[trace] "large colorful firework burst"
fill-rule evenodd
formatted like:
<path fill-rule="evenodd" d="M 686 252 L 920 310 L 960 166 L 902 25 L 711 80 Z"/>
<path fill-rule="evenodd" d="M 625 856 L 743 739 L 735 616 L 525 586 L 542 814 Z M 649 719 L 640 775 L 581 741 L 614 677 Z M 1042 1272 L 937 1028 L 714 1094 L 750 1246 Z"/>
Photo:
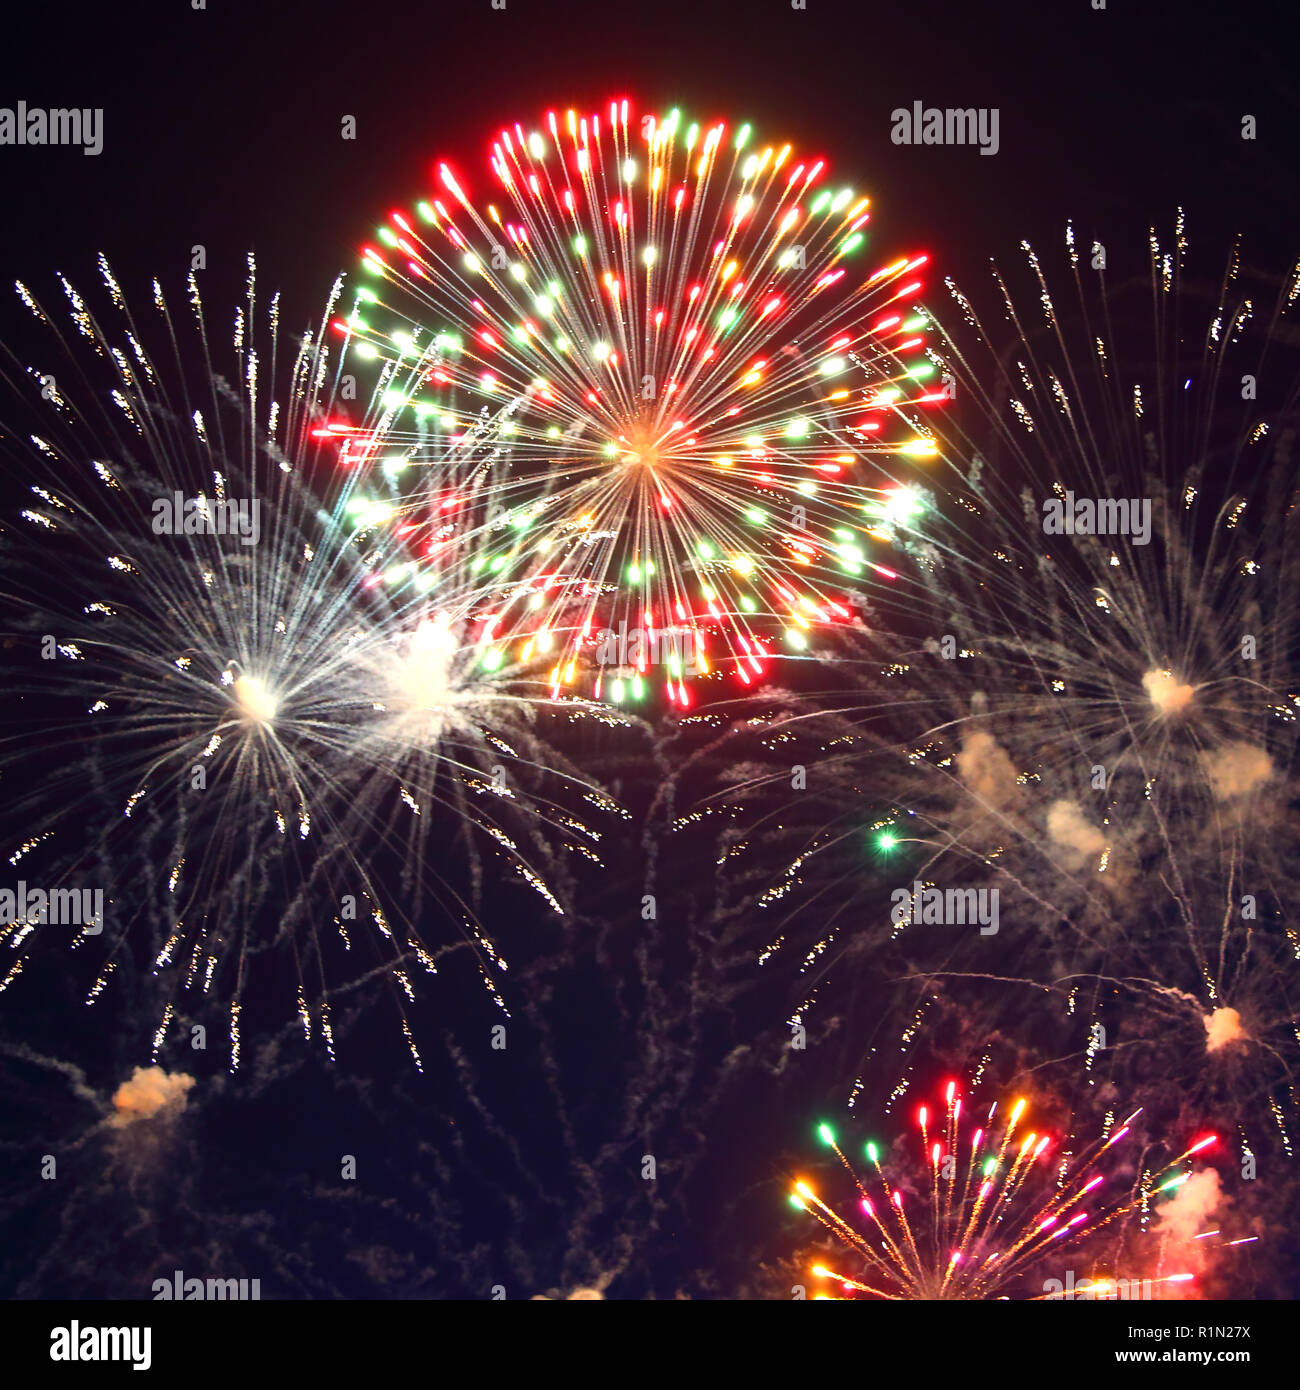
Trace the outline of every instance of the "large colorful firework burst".
<path fill-rule="evenodd" d="M 1026 1130 L 1024 1098 L 1002 1108 L 995 1102 L 974 1129 L 962 1125 L 963 1103 L 955 1082 L 947 1083 L 941 1109 L 917 1108 L 922 1174 L 905 1162 L 904 1171 L 872 1141 L 864 1148 L 875 1177 L 864 1180 L 842 1150 L 830 1125 L 820 1125 L 819 1134 L 849 1172 L 859 1192 L 860 1215 L 851 1222 L 802 1180 L 795 1182 L 791 1204 L 812 1214 L 862 1264 L 859 1275 L 834 1271 L 819 1262 L 811 1270 L 817 1277 L 835 1280 L 847 1294 L 892 1299 L 988 1299 L 1022 1291 L 1027 1273 L 1042 1269 L 1044 1256 L 1074 1247 L 1101 1230 L 1139 1212 L 1147 1214 L 1162 1195 L 1175 1192 L 1192 1174 L 1175 1169 L 1216 1142 L 1213 1134 L 1199 1137 L 1173 1159 L 1153 1168 L 1143 1161 L 1128 1185 L 1108 1173 L 1115 1147 L 1130 1136 L 1138 1110 L 1074 1154 L 1046 1133 Z M 1148 1284 L 1182 1284 L 1194 1276 L 1181 1270 L 1147 1279 Z M 1090 1277 L 1078 1286 L 1096 1296 L 1104 1281 Z"/>
<path fill-rule="evenodd" d="M 384 476 L 398 504 L 397 522 L 416 564 L 438 566 L 451 548 L 472 553 L 471 565 L 511 587 L 496 619 L 499 641 L 548 658 L 552 690 L 578 685 L 620 702 L 660 679 L 671 701 L 689 704 L 686 676 L 730 671 L 746 686 L 763 673 L 776 641 L 799 652 L 811 627 L 852 617 L 844 586 L 898 577 L 879 557 L 914 507 L 907 485 L 912 460 L 934 451 L 907 408 L 942 399 L 924 384 L 935 370 L 922 354 L 924 321 L 913 309 L 925 255 L 899 257 L 869 272 L 859 271 L 870 199 L 829 183 L 825 160 L 800 157 L 790 145 L 758 147 L 749 126 L 691 124 L 677 112 L 636 114 L 624 99 L 603 113 L 548 112 L 536 128 L 502 129 L 491 150 L 494 191 L 486 201 L 447 162 L 437 164 L 437 190 L 410 212 L 394 212 L 365 253 L 356 311 L 337 323 L 354 355 L 379 359 L 385 442 L 357 438 L 354 459 Z M 493 525 L 476 529 L 459 515 L 467 499 L 486 491 L 495 498 Z"/>
<path fill-rule="evenodd" d="M 324 327 L 297 338 L 281 331 L 278 300 L 259 306 L 251 260 L 246 301 L 235 316 L 230 378 L 217 369 L 194 276 L 184 320 L 174 318 L 158 283 L 143 328 L 106 263 L 100 265 L 113 312 L 96 314 L 66 280 L 72 335 L 21 285 L 18 292 L 45 332 L 33 367 L 10 353 L 7 447 L 30 490 L 11 525 L 4 586 L 20 617 L 10 641 L 18 716 L 4 745 L 10 810 L 25 829 L 7 857 L 28 882 L 100 889 L 109 903 L 101 919 L 73 931 L 21 910 L 3 925 L 10 986 L 42 940 L 57 934 L 100 962 L 86 1002 L 96 1002 L 123 961 L 150 956 L 162 1003 L 152 1046 L 156 1055 L 176 1021 L 218 998 L 228 1013 L 232 1069 L 240 1063 L 240 1017 L 255 959 L 274 948 L 293 956 L 296 1007 L 309 1040 L 316 1032 L 331 1054 L 330 987 L 373 975 L 389 982 L 413 1058 L 421 1060 L 405 1014 L 413 965 L 433 973 L 447 946 L 425 942 L 429 910 L 453 920 L 498 1005 L 505 959 L 477 923 L 485 860 L 498 858 L 557 914 L 565 848 L 595 858 L 597 837 L 574 808 L 610 805 L 599 791 L 567 774 L 547 731 L 588 711 L 577 701 L 558 709 L 535 674 L 483 641 L 495 595 L 463 567 L 416 574 L 391 545 L 382 510 L 338 464 L 332 417 L 339 370 Z"/>

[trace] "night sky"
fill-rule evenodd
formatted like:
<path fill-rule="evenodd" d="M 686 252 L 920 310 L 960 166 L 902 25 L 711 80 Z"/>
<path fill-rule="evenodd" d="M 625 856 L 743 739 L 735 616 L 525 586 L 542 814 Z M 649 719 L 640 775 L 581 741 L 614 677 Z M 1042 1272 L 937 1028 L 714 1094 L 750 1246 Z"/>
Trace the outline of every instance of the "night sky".
<path fill-rule="evenodd" d="M 789 1176 L 822 1159 L 809 1135 L 820 1118 L 860 1128 L 844 1108 L 857 1080 L 882 1103 L 907 1063 L 921 1087 L 991 1051 L 990 1070 L 1060 1096 L 1059 1039 L 1017 1026 L 1014 1006 L 962 1018 L 943 1001 L 913 1054 L 899 1050 L 899 1027 L 927 990 L 843 935 L 807 1052 L 790 1053 L 788 1019 L 801 987 L 788 973 L 756 969 L 758 880 L 722 870 L 714 825 L 673 826 L 710 796 L 742 755 L 710 746 L 732 720 L 771 706 L 760 693 L 683 729 L 671 713 L 649 707 L 625 730 L 542 715 L 545 737 L 625 808 L 605 824 L 604 869 L 569 864 L 572 911 L 559 921 L 487 864 L 479 917 L 509 960 L 509 1047 L 491 1050 L 495 1011 L 465 950 L 452 951 L 405 1008 L 425 1066 L 414 1070 L 388 981 L 364 979 L 335 998 L 336 1063 L 302 1041 L 289 965 L 269 947 L 245 1004 L 245 1067 L 232 1078 L 218 1050 L 197 1059 L 170 1043 L 159 1064 L 196 1077 L 181 1113 L 138 1134 L 105 1127 L 112 1094 L 149 1056 L 154 1010 L 145 950 L 101 1009 L 82 1008 L 90 966 L 43 957 L 0 1002 L 0 1290 L 7 1298 L 149 1298 L 152 1281 L 175 1270 L 260 1279 L 262 1298 L 528 1298 L 596 1287 L 609 1299 L 785 1299 L 816 1233 L 785 1204 Z M 909 6 L 777 0 L 626 5 L 530 0 L 374 7 L 149 0 L 136 6 L 54 5 L 12 20 L 0 60 L 0 103 L 104 108 L 104 152 L 0 147 L 0 277 L 57 296 L 56 272 L 90 285 L 100 251 L 141 303 L 155 274 L 179 301 L 194 245 L 205 246 L 207 311 L 225 323 L 253 251 L 263 292 L 280 289 L 285 322 L 305 324 L 388 211 L 427 195 L 436 157 L 479 171 L 497 128 L 560 106 L 596 110 L 614 98 L 731 121 L 819 156 L 873 198 L 873 256 L 928 250 L 931 286 L 948 277 L 985 294 L 989 257 L 1012 263 L 1020 240 L 1057 249 L 1068 221 L 1121 256 L 1120 276 L 1143 277 L 1147 227 L 1168 234 L 1181 207 L 1204 275 L 1215 276 L 1240 232 L 1243 264 L 1283 273 L 1300 247 L 1294 19 L 1282 5 L 1159 5 L 1127 0 Z M 1295 1176 L 1281 1173 L 1272 1206 L 1243 1207 L 1262 1243 L 1204 1286 L 1210 1297 L 1289 1298 L 1300 1288 L 1295 1232 L 1280 1220 Z M 999 109 L 999 152 L 892 144 L 891 111 L 915 102 Z M 886 871 L 865 853 L 795 893 L 786 910 L 804 936 Z M 437 841 L 445 879 L 468 894 L 475 872 L 453 827 Z M 799 807 L 772 848 L 771 871 L 831 803 Z M 32 324 L 13 295 L 0 304 L 0 339 L 25 351 Z M 6 750 L 34 717 L 31 696 L 5 703 Z M 0 811 L 4 853 L 37 828 Z M 830 669 L 782 682 L 806 693 L 836 688 Z M 1232 1097 L 1216 1095 L 1205 1123 L 1232 1122 Z M 430 908 L 425 939 L 460 939 Z M 35 1180 L 43 1154 L 58 1156 L 58 1181 Z M 68 745 L 48 752 L 51 769 L 81 755 Z M 643 893 L 658 894 L 656 921 L 642 920 Z M 25 657 L 8 643 L 9 684 Z M 341 1177 L 342 1155 L 356 1156 L 356 1179 Z M 818 728 L 801 747 L 815 767 Z M 16 544 L 6 490 L 6 548 Z M 374 866 L 396 884 L 402 863 Z M 871 812 L 896 805 L 882 788 Z"/>

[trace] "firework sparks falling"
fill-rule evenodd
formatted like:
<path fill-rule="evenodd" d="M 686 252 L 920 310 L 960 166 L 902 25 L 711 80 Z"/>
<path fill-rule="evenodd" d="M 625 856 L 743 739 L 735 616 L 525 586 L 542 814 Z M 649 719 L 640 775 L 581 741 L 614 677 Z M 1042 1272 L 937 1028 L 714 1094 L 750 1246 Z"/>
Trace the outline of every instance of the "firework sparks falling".
<path fill-rule="evenodd" d="M 1294 877 L 1298 603 L 1300 598 L 1293 440 L 1300 417 L 1300 377 L 1289 316 L 1300 288 L 1300 263 L 1278 277 L 1243 273 L 1235 247 L 1221 277 L 1203 282 L 1190 270 L 1186 228 L 1180 218 L 1169 250 L 1151 232 L 1146 280 L 1109 286 L 1101 247 L 1084 254 L 1067 231 L 1064 275 L 1054 279 L 1026 244 L 1034 307 L 996 271 L 997 297 L 1016 337 L 1002 354 L 969 297 L 950 285 L 956 313 L 938 315 L 936 353 L 955 388 L 956 406 L 940 418 L 941 449 L 970 522 L 952 529 L 933 574 L 954 613 L 955 663 L 931 639 L 911 674 L 920 712 L 933 701 L 933 723 L 908 749 L 921 873 L 996 881 L 1012 921 L 1062 925 L 1065 939 L 1021 953 L 1039 984 L 1056 984 L 1100 1039 L 1112 1022 L 1104 1007 L 1117 994 L 1143 1003 L 1146 1062 L 1156 1053 L 1182 1090 L 1222 1109 L 1225 1076 L 1252 1102 L 1263 1098 L 1282 1146 L 1291 1153 L 1296 1100 L 1295 925 L 1278 885 Z M 1174 1042 L 1168 1023 L 1179 1016 L 1207 1047 Z M 1116 1062 L 1090 1043 L 1081 1055 L 1087 1068 Z M 976 694 L 953 700 L 954 683 Z"/>
<path fill-rule="evenodd" d="M 937 524 L 907 555 L 927 573 L 935 601 L 892 635 L 844 631 L 830 675 L 839 687 L 770 722 L 760 750 L 743 726 L 719 745 L 730 782 L 708 804 L 727 805 L 726 870 L 772 919 L 761 959 L 798 968 L 796 1018 L 850 955 L 857 969 L 910 977 L 925 995 L 954 990 L 991 1030 L 1019 1030 L 1039 1006 L 1074 1034 L 1084 1084 L 1104 1076 L 1128 1091 L 1158 1070 L 1221 1129 L 1238 1124 L 1244 1151 L 1272 1138 L 1292 1152 L 1297 1099 L 1296 927 L 1282 886 L 1298 873 L 1294 824 L 1300 592 L 1293 443 L 1300 407 L 1293 313 L 1300 273 L 1242 272 L 1235 252 L 1221 278 L 1194 277 L 1181 222 L 1171 251 L 1151 236 L 1148 274 L 1115 286 L 1087 267 L 1070 233 L 1060 276 L 1027 247 L 1029 293 L 998 269 L 994 306 L 1012 325 L 1004 347 L 995 315 L 952 286 L 954 310 L 934 313 L 935 359 L 955 397 L 933 423 L 942 461 L 928 479 Z M 893 913 L 893 893 L 998 892 L 999 931 L 937 930 L 914 912 Z M 913 1051 L 918 997 L 898 997 L 900 1046 Z M 1114 534 L 1094 534 L 1103 503 L 1124 501 Z M 816 795 L 789 795 L 794 770 Z"/>
<path fill-rule="evenodd" d="M 1220 282 L 1198 282 L 1187 268 L 1187 235 L 1180 219 L 1171 251 L 1150 234 L 1149 306 L 1082 269 L 1072 230 L 1066 236 L 1070 291 L 1055 293 L 1037 255 L 1026 245 L 1040 326 L 1000 273 L 994 273 L 1002 308 L 1018 336 L 1006 360 L 965 293 L 950 285 L 956 312 L 936 316 L 936 351 L 960 404 L 940 418 L 941 449 L 955 479 L 951 497 L 971 518 L 951 533 L 935 579 L 958 603 L 959 645 L 1005 669 L 1003 685 L 1040 698 L 1128 802 L 1150 799 L 1153 789 L 1199 798 L 1207 810 L 1246 799 L 1286 766 L 1295 741 L 1295 477 L 1287 465 L 1300 395 L 1288 314 L 1300 285 L 1300 264 L 1257 293 L 1243 283 L 1235 250 Z M 1094 855 L 1071 831 L 1064 806 L 1054 840 Z M 988 691 L 986 723 L 994 737 L 1004 690 Z"/>

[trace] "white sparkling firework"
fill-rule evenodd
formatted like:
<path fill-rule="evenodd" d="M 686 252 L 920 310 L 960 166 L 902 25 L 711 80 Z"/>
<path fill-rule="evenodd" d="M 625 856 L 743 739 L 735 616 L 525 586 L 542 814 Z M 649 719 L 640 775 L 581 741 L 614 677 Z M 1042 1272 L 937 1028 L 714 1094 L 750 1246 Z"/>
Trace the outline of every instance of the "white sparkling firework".
<path fill-rule="evenodd" d="M 595 859 L 598 836 L 566 804 L 609 805 L 597 791 L 565 772 L 548 733 L 586 714 L 579 701 L 554 702 L 533 672 L 484 641 L 499 594 L 455 561 L 415 573 L 376 536 L 376 500 L 363 494 L 333 426 L 338 367 L 321 332 L 291 337 L 280 328 L 278 300 L 260 304 L 251 262 L 246 301 L 237 314 L 229 378 L 216 365 L 195 280 L 182 319 L 174 319 L 158 284 L 140 322 L 104 262 L 100 268 L 113 308 L 96 317 L 66 280 L 74 334 L 20 286 L 46 337 L 35 365 L 10 354 L 8 414 L 25 422 L 7 431 L 16 469 L 32 489 L 11 533 L 3 587 L 21 622 L 15 639 L 30 659 L 13 682 L 23 731 L 4 744 L 10 819 L 43 857 L 24 866 L 30 882 L 42 867 L 60 882 L 106 888 L 104 931 L 74 937 L 102 962 L 86 1002 L 98 1001 L 121 960 L 145 953 L 165 995 L 155 1054 L 172 1020 L 211 998 L 228 1011 L 232 1066 L 238 1065 L 241 1008 L 257 958 L 272 950 L 293 960 L 290 995 L 309 1039 L 317 1028 L 331 1054 L 330 987 L 368 975 L 389 978 L 413 1058 L 421 1061 L 405 1015 L 408 961 L 434 974 L 438 957 L 456 945 L 425 940 L 431 909 L 453 920 L 499 1006 L 506 961 L 477 924 L 475 903 L 490 861 L 560 914 L 566 850 Z M 2 925 L 6 985 L 44 937 L 69 934 L 50 924 L 28 933 L 17 921 Z"/>

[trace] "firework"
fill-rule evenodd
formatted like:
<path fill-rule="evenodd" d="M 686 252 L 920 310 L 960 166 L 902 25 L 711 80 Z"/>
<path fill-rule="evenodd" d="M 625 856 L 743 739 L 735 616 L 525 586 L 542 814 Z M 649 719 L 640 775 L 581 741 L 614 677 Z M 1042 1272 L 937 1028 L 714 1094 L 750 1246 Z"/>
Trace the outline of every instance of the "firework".
<path fill-rule="evenodd" d="M 1026 246 L 1040 328 L 998 273 L 999 300 L 1019 337 L 1000 358 L 971 300 L 951 286 L 962 321 L 941 324 L 938 351 L 958 401 L 940 421 L 944 454 L 971 520 L 951 533 L 933 572 L 955 615 L 944 653 L 936 636 L 916 663 L 916 685 L 942 714 L 910 748 L 915 876 L 997 882 L 1007 918 L 1034 929 L 1017 933 L 1018 965 L 1006 970 L 985 950 L 985 972 L 1058 985 L 1076 1019 L 1087 1016 L 1087 1067 L 1119 1025 L 1129 1047 L 1162 1054 L 1166 1074 L 1194 1056 L 1201 1072 L 1190 1093 L 1220 1092 L 1224 1061 L 1252 1056 L 1251 1098 L 1265 1097 L 1284 1148 L 1292 1149 L 1286 1113 L 1295 1109 L 1297 935 L 1279 885 L 1295 873 L 1293 818 L 1297 709 L 1297 512 L 1291 455 L 1300 391 L 1289 313 L 1300 289 L 1300 267 L 1248 284 L 1235 250 L 1219 280 L 1202 283 L 1191 274 L 1182 220 L 1168 252 L 1151 233 L 1146 285 L 1107 286 L 1101 246 L 1082 256 L 1068 233 L 1069 295 L 1054 293 L 1037 256 Z M 1107 535 L 1101 508 L 1122 499 L 1131 514 Z M 1170 1043 L 1173 1016 L 1188 1023 L 1192 1046 Z"/>
<path fill-rule="evenodd" d="M 12 687 L 21 698 L 22 724 L 5 746 L 11 814 L 27 828 L 9 861 L 30 882 L 100 885 L 108 906 L 74 933 L 35 912 L 13 912 L 4 929 L 9 987 L 42 939 L 58 934 L 101 962 L 86 1002 L 97 1002 L 119 966 L 147 948 L 164 1002 L 152 1040 L 155 1056 L 175 1023 L 210 997 L 228 1010 L 232 1070 L 240 1061 L 240 1013 L 256 959 L 274 945 L 293 956 L 301 1025 L 334 1053 L 328 994 L 333 969 L 352 982 L 368 973 L 389 981 L 413 1057 L 421 1061 L 405 1015 L 413 965 L 434 974 L 445 947 L 427 944 L 416 925 L 432 906 L 457 923 L 496 1002 L 505 961 L 477 924 L 475 903 L 486 857 L 499 858 L 557 914 L 563 909 L 551 885 L 563 846 L 595 858 L 595 835 L 565 802 L 607 804 L 595 789 L 543 771 L 559 761 L 537 724 L 551 704 L 535 675 L 482 640 L 493 596 L 463 568 L 413 574 L 389 546 L 381 508 L 339 464 L 332 409 L 338 374 L 322 330 L 285 342 L 277 300 L 260 307 L 251 262 L 246 301 L 235 317 L 231 380 L 216 370 L 196 282 L 190 277 L 190 326 L 174 319 L 155 281 L 150 325 L 142 328 L 106 263 L 100 266 L 114 313 L 97 316 L 68 282 L 72 338 L 22 285 L 19 292 L 46 332 L 37 366 L 10 376 L 10 414 L 34 416 L 33 426 L 5 431 L 29 493 L 12 526 L 4 589 L 23 617 Z M 469 865 L 460 889 L 447 871 L 458 860 Z"/>
<path fill-rule="evenodd" d="M 1288 313 L 1297 296 L 1297 272 L 1247 281 L 1235 254 L 1222 278 L 1206 284 L 1190 275 L 1182 225 L 1171 253 L 1151 238 L 1149 276 L 1116 287 L 1085 267 L 1070 235 L 1065 296 L 1029 250 L 1030 296 L 997 272 L 998 301 L 1016 335 L 1004 352 L 968 297 L 953 287 L 955 314 L 936 313 L 935 360 L 954 402 L 932 421 L 941 463 L 928 478 L 933 509 L 947 520 L 922 542 L 901 538 L 901 559 L 929 575 L 936 606 L 896 633 L 844 629 L 831 672 L 840 688 L 757 731 L 738 726 L 723 762 L 746 777 L 713 797 L 745 803 L 728 827 L 725 854 L 768 911 L 781 904 L 757 954 L 798 964 L 798 1016 L 846 953 L 887 977 L 911 976 L 923 994 L 955 989 L 990 1029 L 1018 1030 L 1038 1005 L 1069 1030 L 1086 1075 L 1111 1072 L 1126 1089 L 1160 1076 L 1229 1124 L 1226 1097 L 1235 1090 L 1237 1116 L 1263 1103 L 1275 1135 L 1289 1152 L 1297 1093 L 1296 933 L 1281 886 L 1297 872 L 1294 826 L 1298 580 L 1292 448 L 1300 382 Z M 924 916 L 930 894 L 996 892 L 1001 903 L 996 932 Z M 1121 535 L 1087 535 L 1088 509 L 1122 498 L 1131 524 Z M 902 1050 L 916 1039 L 918 995 L 895 993 Z M 790 795 L 792 765 L 805 769 L 803 798 Z M 1070 532 L 1054 526 L 1069 502 Z"/>
<path fill-rule="evenodd" d="M 446 162 L 438 163 L 435 190 L 411 212 L 394 212 L 362 257 L 368 277 L 352 314 L 336 322 L 354 359 L 375 361 L 385 410 L 383 448 L 362 431 L 354 440 L 352 461 L 387 484 L 413 564 L 438 566 L 453 550 L 504 587 L 494 636 L 529 660 L 546 657 L 552 691 L 580 684 L 617 703 L 658 682 L 678 705 L 690 703 L 686 676 L 731 673 L 745 687 L 762 675 L 776 646 L 799 653 L 815 627 L 852 618 L 850 587 L 896 579 L 887 548 L 917 503 L 907 486 L 913 465 L 935 447 L 906 417 L 910 407 L 937 402 L 915 301 L 926 256 L 903 256 L 862 271 L 869 198 L 830 183 L 825 161 L 757 142 L 748 126 L 691 124 L 677 112 L 635 114 L 623 100 L 601 113 L 549 112 L 535 129 L 503 129 L 491 149 L 492 192 L 481 195 Z M 468 502 L 487 494 L 489 519 L 476 526 L 461 515 Z"/>
<path fill-rule="evenodd" d="M 1134 1184 L 1124 1189 L 1106 1174 L 1112 1150 L 1128 1137 L 1140 1110 L 1077 1155 L 1061 1154 L 1049 1134 L 1027 1132 L 1025 1100 L 1015 1100 L 1004 1117 L 995 1103 L 974 1130 L 962 1126 L 963 1104 L 955 1083 L 948 1083 L 941 1112 L 921 1106 L 916 1114 L 924 1174 L 891 1179 L 874 1142 L 864 1148 L 875 1178 L 861 1178 L 826 1124 L 818 1132 L 853 1178 L 859 1192 L 861 1216 L 851 1223 L 802 1181 L 795 1183 L 791 1204 L 814 1215 L 864 1266 L 860 1278 L 814 1265 L 813 1274 L 836 1280 L 847 1293 L 897 1299 L 988 1299 L 1014 1289 L 1048 1252 L 1060 1252 L 1182 1186 L 1191 1171 L 1172 1172 L 1215 1142 L 1214 1135 L 1201 1137 L 1158 1172 L 1143 1168 Z M 1181 1272 L 1160 1277 L 1160 1284 L 1186 1283 L 1193 1275 Z M 1097 1295 L 1100 1281 L 1089 1280 L 1082 1286 Z"/>
<path fill-rule="evenodd" d="M 978 701 L 946 735 L 961 741 L 956 771 L 995 790 L 1013 716 L 1039 750 L 1034 762 L 1064 769 L 1045 839 L 1067 874 L 1081 861 L 1122 860 L 1124 824 L 1160 796 L 1166 823 L 1218 821 L 1221 840 L 1231 841 L 1260 789 L 1289 775 L 1295 741 L 1296 567 L 1294 473 L 1288 466 L 1300 385 L 1286 314 L 1300 291 L 1300 264 L 1262 289 L 1274 302 L 1261 304 L 1242 280 L 1235 252 L 1221 281 L 1205 285 L 1190 276 L 1181 221 L 1172 252 L 1150 239 L 1149 305 L 1082 269 L 1072 233 L 1066 237 L 1072 295 L 1059 303 L 1034 252 L 1026 247 L 1043 326 L 1027 327 L 1024 306 L 996 274 L 1003 308 L 1020 336 L 1011 349 L 1014 366 L 998 356 L 969 298 L 951 286 L 965 326 L 940 322 L 937 352 L 959 403 L 940 423 L 953 500 L 970 519 L 946 534 L 947 555 L 935 558 L 935 581 L 955 602 L 951 648 Z"/>

